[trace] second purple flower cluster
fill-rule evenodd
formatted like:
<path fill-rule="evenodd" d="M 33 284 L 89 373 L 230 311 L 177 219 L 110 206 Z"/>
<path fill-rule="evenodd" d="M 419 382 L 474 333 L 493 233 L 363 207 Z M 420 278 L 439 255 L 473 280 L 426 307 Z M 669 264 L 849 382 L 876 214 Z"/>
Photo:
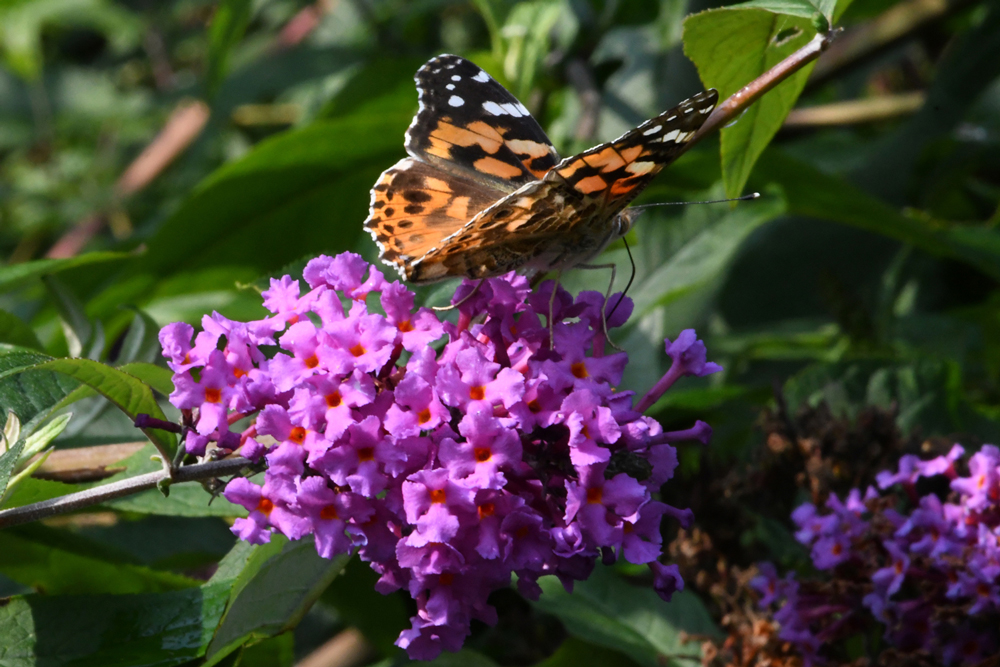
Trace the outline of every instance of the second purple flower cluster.
<path fill-rule="evenodd" d="M 720 369 L 705 360 L 705 347 L 690 330 L 666 345 L 673 364 L 667 376 L 633 408 L 633 392 L 615 391 L 627 362 L 626 353 L 605 354 L 604 295 L 586 291 L 575 299 L 549 282 L 532 292 L 525 278 L 512 274 L 484 282 L 476 292 L 469 282 L 457 290 L 458 324 L 441 321 L 432 310 L 414 307 L 414 294 L 352 253 L 312 260 L 303 271 L 308 293 L 289 277 L 273 281 L 263 297 L 270 316 L 244 324 L 215 315 L 204 319 L 201 333 L 184 323 L 167 326 L 160 339 L 175 376 L 171 400 L 191 427 L 185 442 L 189 454 L 204 455 L 207 448 L 235 451 L 268 464 L 262 487 L 240 477 L 226 486 L 225 497 L 250 511 L 232 527 L 243 540 L 262 544 L 275 530 L 294 540 L 311 534 L 322 557 L 354 551 L 380 575 L 378 590 L 385 593 L 404 588 L 415 598 L 418 612 L 396 642 L 414 658 L 427 659 L 462 646 L 473 619 L 496 622 L 487 595 L 517 579 L 518 590 L 531 599 L 540 595 L 539 576 L 556 574 L 567 588 L 588 576 L 598 557 L 608 563 L 620 558 L 652 567 L 656 589 L 665 598 L 683 585 L 675 566 L 661 565 L 661 520 L 668 515 L 687 525 L 691 513 L 654 500 L 653 494 L 672 476 L 678 461 L 674 441 L 695 439 L 707 442 L 712 430 L 701 421 L 689 430 L 668 433 L 641 412 L 683 375 L 706 375 Z M 621 326 L 632 309 L 625 298 L 606 325 Z M 252 424 L 238 431 L 232 427 L 249 417 Z"/>
<path fill-rule="evenodd" d="M 822 510 L 811 504 L 800 505 L 791 516 L 798 529 L 795 537 L 810 548 L 814 567 L 833 573 L 829 583 L 797 579 L 792 572 L 780 580 L 772 564 L 764 564 L 752 585 L 762 596 L 761 605 L 781 604 L 774 617 L 781 625 L 779 638 L 793 643 L 810 663 L 822 663 L 831 657 L 828 648 L 834 640 L 864 631 L 869 618 L 882 625 L 887 642 L 900 652 L 924 652 L 944 664 L 975 664 L 997 648 L 997 629 L 1000 625 L 1000 448 L 987 444 L 968 459 L 968 476 L 958 474 L 955 463 L 964 462 L 964 449 L 956 444 L 947 455 L 924 461 L 910 454 L 901 458 L 897 472 L 883 471 L 876 477 L 881 493 L 871 486 L 864 494 L 854 488 L 843 502 L 833 493 Z M 898 487 L 904 493 L 902 498 L 885 491 Z M 935 488 L 935 481 L 944 483 L 943 488 Z"/>

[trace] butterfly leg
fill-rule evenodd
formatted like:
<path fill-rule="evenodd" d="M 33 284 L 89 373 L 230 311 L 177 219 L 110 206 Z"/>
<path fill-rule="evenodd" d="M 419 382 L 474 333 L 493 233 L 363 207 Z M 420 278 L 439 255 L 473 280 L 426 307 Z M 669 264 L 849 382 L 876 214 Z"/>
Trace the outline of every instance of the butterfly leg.
<path fill-rule="evenodd" d="M 432 306 L 433 311 L 443 312 L 458 308 L 472 298 L 479 290 L 485 278 L 483 278 L 478 280 L 473 290 L 457 302 L 448 306 Z"/>
<path fill-rule="evenodd" d="M 611 269 L 611 277 L 608 289 L 605 296 L 601 311 L 602 327 L 604 337 L 614 350 L 623 351 L 623 349 L 614 343 L 610 337 L 607 324 L 607 308 L 614 285 L 616 274 L 616 265 L 612 263 L 596 265 L 584 264 L 577 265 L 577 268 L 590 269 Z"/>
<path fill-rule="evenodd" d="M 548 325 L 550 337 L 550 350 L 554 349 L 554 304 L 560 283 L 561 271 L 557 271 L 553 284 L 552 292 L 550 299 L 548 317 Z"/>

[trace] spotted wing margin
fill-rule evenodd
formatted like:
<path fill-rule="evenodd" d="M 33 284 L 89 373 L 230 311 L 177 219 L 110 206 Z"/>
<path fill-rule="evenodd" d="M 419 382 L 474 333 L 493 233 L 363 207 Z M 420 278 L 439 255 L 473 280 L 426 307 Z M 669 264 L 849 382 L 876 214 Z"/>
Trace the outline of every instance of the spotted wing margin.
<path fill-rule="evenodd" d="M 564 160 L 551 171 L 546 180 L 558 178 L 583 195 L 604 200 L 604 215 L 610 215 L 622 209 L 638 195 L 661 170 L 670 164 L 684 152 L 687 143 L 706 120 L 718 102 L 718 94 L 713 88 L 686 100 L 677 106 L 627 132 L 616 139 Z"/>
<path fill-rule="evenodd" d="M 370 211 L 364 225 L 375 241 L 380 251 L 380 260 L 396 269 L 404 279 L 411 280 L 411 263 L 440 247 L 442 240 L 462 228 L 479 213 L 503 197 L 505 193 L 441 170 L 414 158 L 405 158 L 384 172 L 371 190 Z"/>
<path fill-rule="evenodd" d="M 419 109 L 406 134 L 405 148 L 410 155 L 445 170 L 510 193 L 526 183 L 542 178 L 558 161 L 559 157 L 545 133 L 525 107 L 509 92 L 475 64 L 458 56 L 445 54 L 430 60 L 417 71 L 415 78 L 418 91 Z"/>

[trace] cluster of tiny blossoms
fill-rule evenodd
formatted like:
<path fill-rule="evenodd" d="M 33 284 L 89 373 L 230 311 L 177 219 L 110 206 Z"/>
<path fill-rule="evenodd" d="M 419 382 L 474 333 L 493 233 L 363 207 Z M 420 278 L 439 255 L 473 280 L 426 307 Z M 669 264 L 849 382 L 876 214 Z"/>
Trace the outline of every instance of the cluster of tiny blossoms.
<path fill-rule="evenodd" d="M 634 406 L 632 392 L 615 392 L 628 358 L 625 353 L 606 353 L 601 293 L 583 292 L 575 299 L 549 282 L 532 292 L 525 278 L 512 274 L 485 281 L 476 292 L 469 281 L 457 290 L 458 324 L 442 321 L 428 308 L 414 309 L 414 294 L 351 253 L 311 260 L 302 274 L 310 290 L 301 296 L 299 282 L 284 276 L 262 294 L 270 317 L 246 323 L 206 315 L 201 333 L 182 323 L 165 326 L 159 337 L 175 379 L 171 401 L 185 415 L 187 452 L 201 457 L 209 446 L 267 462 L 263 487 L 239 477 L 226 486 L 225 497 L 250 511 L 232 526 L 241 539 L 262 544 L 275 530 L 294 540 L 311 534 L 323 558 L 354 551 L 380 575 L 377 589 L 384 594 L 405 587 L 416 601 L 418 613 L 396 642 L 414 658 L 427 659 L 462 646 L 472 619 L 495 623 L 496 611 L 486 602 L 490 592 L 509 585 L 514 574 L 522 594 L 537 599 L 540 575 L 556 575 L 567 588 L 590 574 L 597 558 L 650 565 L 657 591 L 666 599 L 683 585 L 675 566 L 661 564 L 661 521 L 666 515 L 688 524 L 692 516 L 651 497 L 672 475 L 678 460 L 672 441 L 709 439 L 712 430 L 701 421 L 686 431 L 664 432 L 656 421 L 641 414 L 681 376 L 713 374 L 720 367 L 705 360 L 705 347 L 690 329 L 666 345 L 673 362 L 667 375 Z M 633 305 L 625 298 L 607 321 L 608 328 L 623 325 Z M 231 427 L 249 418 L 252 425 L 239 432 Z"/>
<path fill-rule="evenodd" d="M 973 664 L 998 648 L 1000 621 L 1000 448 L 987 444 L 968 459 L 968 477 L 957 474 L 955 463 L 963 460 L 964 449 L 956 444 L 947 455 L 924 461 L 910 454 L 901 458 L 897 472 L 883 471 L 875 478 L 883 494 L 870 486 L 864 494 L 854 488 L 844 502 L 831 494 L 823 512 L 810 503 L 798 507 L 791 516 L 798 529 L 795 537 L 810 548 L 815 568 L 832 572 L 832 581 L 797 581 L 791 572 L 780 580 L 772 564 L 763 564 L 762 575 L 751 584 L 762 596 L 761 605 L 783 604 L 774 617 L 782 625 L 778 637 L 795 644 L 809 663 L 824 663 L 821 648 L 835 640 L 860 633 L 873 621 L 883 625 L 885 640 L 898 651 L 922 653 L 943 664 Z M 902 497 L 885 491 L 899 488 Z"/>

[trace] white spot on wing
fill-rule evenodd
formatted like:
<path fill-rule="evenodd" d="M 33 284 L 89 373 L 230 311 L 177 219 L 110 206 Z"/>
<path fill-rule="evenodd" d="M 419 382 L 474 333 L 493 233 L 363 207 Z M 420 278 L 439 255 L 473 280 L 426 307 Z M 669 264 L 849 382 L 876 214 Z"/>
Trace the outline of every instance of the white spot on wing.
<path fill-rule="evenodd" d="M 484 110 L 494 116 L 505 115 L 507 112 L 503 107 L 495 102 L 491 101 L 487 101 L 482 104 Z"/>
<path fill-rule="evenodd" d="M 653 135 L 661 131 L 662 127 L 661 125 L 656 125 L 644 131 L 643 134 L 645 136 Z"/>
<path fill-rule="evenodd" d="M 676 141 L 681 130 L 674 130 L 669 132 L 662 137 L 661 141 L 665 142 L 672 141 Z"/>
<path fill-rule="evenodd" d="M 456 82 L 461 80 L 461 76 L 457 75 L 452 75 L 451 78 L 452 81 L 456 81 Z"/>
<path fill-rule="evenodd" d="M 480 70 L 472 79 L 479 82 L 487 82 L 490 78 L 488 74 L 484 70 Z"/>
<path fill-rule="evenodd" d="M 448 101 L 449 105 L 453 107 L 461 107 L 464 103 L 464 99 L 456 95 L 452 95 Z"/>
<path fill-rule="evenodd" d="M 506 104 L 500 105 L 507 113 L 515 117 L 520 117 L 526 114 L 522 114 L 517 105 L 513 103 L 504 103 Z"/>
<path fill-rule="evenodd" d="M 446 87 L 447 90 L 453 90 L 455 89 L 455 85 L 453 84 L 447 84 Z"/>

